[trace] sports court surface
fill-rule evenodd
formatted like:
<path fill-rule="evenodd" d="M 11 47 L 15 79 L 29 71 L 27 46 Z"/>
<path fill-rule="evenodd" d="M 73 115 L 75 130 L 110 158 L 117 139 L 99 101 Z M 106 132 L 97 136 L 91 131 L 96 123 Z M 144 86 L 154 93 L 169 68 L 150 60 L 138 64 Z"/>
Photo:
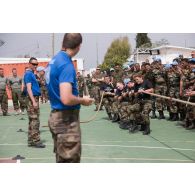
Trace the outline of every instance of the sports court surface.
<path fill-rule="evenodd" d="M 95 120 L 89 123 L 81 124 L 82 134 L 82 155 L 81 162 L 84 163 L 190 163 L 195 162 L 195 130 L 187 130 L 177 125 L 177 122 L 172 122 L 165 120 L 151 119 L 151 134 L 147 136 L 142 135 L 142 132 L 139 131 L 133 134 L 129 134 L 128 130 L 121 130 L 118 126 L 118 124 L 108 121 L 105 111 L 100 111 Z M 0 116 L 0 162 L 7 162 L 7 160 L 17 156 L 24 157 L 24 159 L 16 160 L 13 162 L 28 163 L 55 163 L 55 156 L 53 152 L 53 143 L 49 129 L 46 127 L 48 118 L 50 112 L 50 108 L 49 104 L 43 104 L 41 107 L 41 126 L 40 124 L 41 137 L 46 147 L 45 149 L 32 148 L 27 146 L 27 126 L 28 122 L 27 115 L 21 115 L 15 116 L 12 112 L 11 116 Z M 81 112 L 81 121 L 89 119 L 94 113 L 94 106 L 89 107 L 82 107 Z"/>

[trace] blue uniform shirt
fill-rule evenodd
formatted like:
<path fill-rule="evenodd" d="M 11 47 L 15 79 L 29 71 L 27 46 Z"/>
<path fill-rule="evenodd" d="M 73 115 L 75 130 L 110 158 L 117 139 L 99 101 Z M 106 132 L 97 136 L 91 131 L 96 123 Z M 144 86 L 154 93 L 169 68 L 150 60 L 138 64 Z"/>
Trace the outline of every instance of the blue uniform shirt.
<path fill-rule="evenodd" d="M 40 88 L 38 83 L 34 74 L 31 70 L 27 70 L 24 76 L 24 81 L 26 87 L 27 84 L 27 83 L 31 83 L 31 87 L 33 95 L 34 96 L 40 96 L 41 94 Z M 27 91 L 27 88 L 25 87 L 25 92 L 24 90 L 25 94 L 29 93 Z"/>
<path fill-rule="evenodd" d="M 65 105 L 61 102 L 60 97 L 60 83 L 65 83 L 63 82 L 71 83 L 72 87 L 72 94 L 76 96 L 78 96 L 78 89 L 77 85 L 76 72 L 74 66 L 70 57 L 64 51 L 60 51 L 57 55 L 53 57 L 53 58 L 49 63 L 46 69 L 45 70 L 45 74 L 48 91 L 50 101 L 52 110 L 53 109 L 62 110 L 71 110 L 80 109 L 80 104 L 79 104 L 72 106 Z"/>

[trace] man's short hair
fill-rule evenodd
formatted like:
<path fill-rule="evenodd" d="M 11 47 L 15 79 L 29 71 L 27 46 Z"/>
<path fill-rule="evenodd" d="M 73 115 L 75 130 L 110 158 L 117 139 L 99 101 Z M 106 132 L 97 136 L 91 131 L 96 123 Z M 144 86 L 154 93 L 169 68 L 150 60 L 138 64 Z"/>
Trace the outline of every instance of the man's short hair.
<path fill-rule="evenodd" d="M 68 48 L 70 49 L 74 49 L 78 47 L 82 42 L 82 37 L 80 33 L 66 33 L 64 36 L 63 42 L 62 45 L 63 48 L 68 49 Z"/>
<path fill-rule="evenodd" d="M 38 60 L 34 57 L 32 57 L 29 59 L 29 63 L 30 63 L 34 60 Z"/>
<path fill-rule="evenodd" d="M 12 73 L 13 71 L 14 70 L 18 70 L 16 68 L 12 68 Z"/>
<path fill-rule="evenodd" d="M 0 70 L 5 70 L 2 68 L 0 68 Z"/>

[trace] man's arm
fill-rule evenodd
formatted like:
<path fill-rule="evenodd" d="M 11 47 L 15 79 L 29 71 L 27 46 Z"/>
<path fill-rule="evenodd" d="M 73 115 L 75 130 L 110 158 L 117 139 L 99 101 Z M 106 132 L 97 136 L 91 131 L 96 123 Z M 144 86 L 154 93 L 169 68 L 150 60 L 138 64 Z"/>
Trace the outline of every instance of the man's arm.
<path fill-rule="evenodd" d="M 86 97 L 80 98 L 82 97 L 78 97 L 72 94 L 72 87 L 71 83 L 65 82 L 64 83 L 60 83 L 60 96 L 61 102 L 65 105 L 71 106 L 75 105 L 80 104 L 87 106 L 92 104 L 94 100 L 92 98 Z"/>
<path fill-rule="evenodd" d="M 27 87 L 27 91 L 30 98 L 32 102 L 34 107 L 37 107 L 38 106 L 33 95 L 31 87 L 32 86 L 31 83 L 27 83 L 26 85 Z"/>

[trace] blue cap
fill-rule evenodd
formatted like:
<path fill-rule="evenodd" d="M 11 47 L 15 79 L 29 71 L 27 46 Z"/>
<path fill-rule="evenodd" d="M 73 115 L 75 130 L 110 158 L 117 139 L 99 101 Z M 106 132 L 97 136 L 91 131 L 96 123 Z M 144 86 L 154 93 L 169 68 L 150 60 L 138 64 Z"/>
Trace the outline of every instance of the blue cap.
<path fill-rule="evenodd" d="M 164 65 L 165 69 L 169 69 L 173 66 L 170 64 L 166 64 Z"/>
<path fill-rule="evenodd" d="M 36 71 L 37 69 L 37 72 L 44 71 L 45 71 L 45 67 L 41 66 L 37 67 Z"/>
<path fill-rule="evenodd" d="M 178 63 L 177 61 L 174 61 L 170 64 L 172 65 L 176 65 L 177 67 Z"/>
<path fill-rule="evenodd" d="M 131 82 L 130 78 L 125 78 L 123 81 L 126 86 L 129 82 Z"/>
<path fill-rule="evenodd" d="M 153 61 L 157 61 L 157 62 L 161 61 L 161 57 L 159 56 L 156 56 L 152 57 Z"/>
<path fill-rule="evenodd" d="M 193 71 L 191 72 L 195 72 L 195 68 L 191 70 Z"/>
<path fill-rule="evenodd" d="M 131 62 L 128 62 L 129 67 L 130 67 L 136 63 L 133 61 L 129 61 Z"/>

